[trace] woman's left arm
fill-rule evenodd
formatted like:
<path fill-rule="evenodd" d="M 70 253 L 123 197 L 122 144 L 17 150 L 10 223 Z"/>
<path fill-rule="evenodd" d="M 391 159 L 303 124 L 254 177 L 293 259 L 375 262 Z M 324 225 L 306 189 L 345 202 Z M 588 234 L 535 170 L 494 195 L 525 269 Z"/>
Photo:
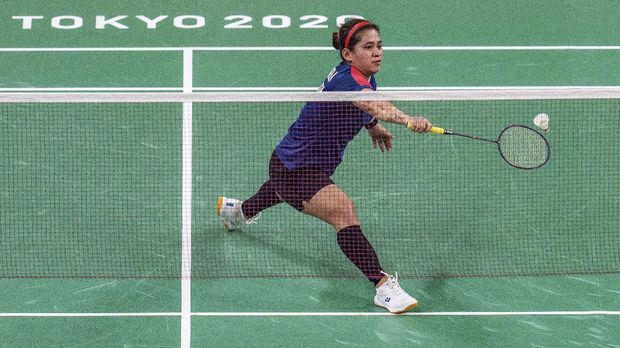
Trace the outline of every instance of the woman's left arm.
<path fill-rule="evenodd" d="M 392 141 L 393 137 L 391 133 L 384 128 L 381 124 L 377 124 L 372 127 L 367 129 L 369 134 L 371 138 L 373 147 L 375 148 L 379 147 L 382 152 L 391 150 L 392 146 Z"/>

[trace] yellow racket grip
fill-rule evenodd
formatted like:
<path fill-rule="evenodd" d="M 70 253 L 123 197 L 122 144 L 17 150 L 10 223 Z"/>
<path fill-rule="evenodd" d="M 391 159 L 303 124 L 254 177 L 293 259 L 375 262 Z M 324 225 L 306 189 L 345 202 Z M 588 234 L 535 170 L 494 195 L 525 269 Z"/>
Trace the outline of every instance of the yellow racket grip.
<path fill-rule="evenodd" d="M 445 133 L 445 129 L 438 127 L 432 127 L 430 131 L 431 133 L 438 134 L 443 134 Z"/>

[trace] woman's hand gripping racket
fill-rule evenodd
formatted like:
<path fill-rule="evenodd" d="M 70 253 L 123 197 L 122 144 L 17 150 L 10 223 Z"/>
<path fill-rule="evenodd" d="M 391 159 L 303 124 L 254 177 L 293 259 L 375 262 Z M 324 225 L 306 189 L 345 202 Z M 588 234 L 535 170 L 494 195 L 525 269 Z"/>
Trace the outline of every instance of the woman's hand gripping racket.
<path fill-rule="evenodd" d="M 437 127 L 432 127 L 430 132 L 443 135 L 454 135 L 496 144 L 502 158 L 510 165 L 519 169 L 536 169 L 541 167 L 547 163 L 550 157 L 550 148 L 549 144 L 543 135 L 534 129 L 523 125 L 509 125 L 503 129 L 496 140 L 487 139 L 480 137 L 464 134 L 454 132 Z"/>

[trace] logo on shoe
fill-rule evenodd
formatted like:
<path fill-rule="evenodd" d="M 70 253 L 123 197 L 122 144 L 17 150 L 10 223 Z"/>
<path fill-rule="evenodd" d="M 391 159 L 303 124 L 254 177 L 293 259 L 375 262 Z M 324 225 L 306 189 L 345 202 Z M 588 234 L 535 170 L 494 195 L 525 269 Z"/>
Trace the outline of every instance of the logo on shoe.
<path fill-rule="evenodd" d="M 390 297 L 386 297 L 384 301 L 384 302 L 388 303 L 386 302 L 390 302 L 391 298 Z"/>

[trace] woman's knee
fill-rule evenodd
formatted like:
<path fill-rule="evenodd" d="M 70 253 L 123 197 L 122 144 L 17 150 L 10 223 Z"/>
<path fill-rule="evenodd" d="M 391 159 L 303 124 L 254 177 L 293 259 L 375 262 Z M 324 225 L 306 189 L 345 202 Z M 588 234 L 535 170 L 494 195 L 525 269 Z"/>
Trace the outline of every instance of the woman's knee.
<path fill-rule="evenodd" d="M 304 212 L 317 217 L 325 221 L 333 226 L 337 230 L 353 225 L 359 224 L 354 204 L 352 200 L 342 191 L 334 185 L 326 187 L 317 193 L 305 207 Z"/>
<path fill-rule="evenodd" d="M 349 198 L 340 202 L 330 210 L 330 215 L 328 219 L 332 225 L 337 230 L 348 227 L 354 225 L 359 225 L 359 221 L 356 212 L 354 204 Z"/>

